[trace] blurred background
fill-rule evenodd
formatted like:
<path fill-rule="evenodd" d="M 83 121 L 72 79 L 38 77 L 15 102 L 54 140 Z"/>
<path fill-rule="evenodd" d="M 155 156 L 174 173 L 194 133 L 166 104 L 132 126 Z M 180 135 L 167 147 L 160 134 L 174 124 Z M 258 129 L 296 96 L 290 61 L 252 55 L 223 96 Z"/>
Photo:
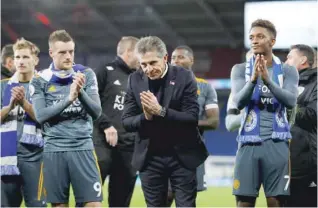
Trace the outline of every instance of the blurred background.
<path fill-rule="evenodd" d="M 23 37 L 37 44 L 41 51 L 39 69 L 47 68 L 50 63 L 50 59 L 48 55 L 48 37 L 51 32 L 57 29 L 66 29 L 76 41 L 76 62 L 95 69 L 101 62 L 110 61 L 116 56 L 116 45 L 122 36 L 133 36 L 140 37 L 150 35 L 157 35 L 166 43 L 170 55 L 175 46 L 186 44 L 194 50 L 195 58 L 194 72 L 197 76 L 208 80 L 213 87 L 217 90 L 220 110 L 220 126 L 218 130 L 205 132 L 205 136 L 208 149 L 211 155 L 206 162 L 206 176 L 209 187 L 227 187 L 226 192 L 230 197 L 234 160 L 237 144 L 235 139 L 237 132 L 226 132 L 224 121 L 226 110 L 226 104 L 230 90 L 230 72 L 233 65 L 244 61 L 245 55 L 249 48 L 248 35 L 251 23 L 258 18 L 268 19 L 274 23 L 278 32 L 274 53 L 285 61 L 290 46 L 294 44 L 307 44 L 317 49 L 317 40 L 318 34 L 317 23 L 318 9 L 316 0 L 274 1 L 213 0 L 1 0 L 1 46 L 10 43 L 14 43 L 17 38 Z M 201 201 L 201 205 L 212 206 L 208 197 L 206 204 Z M 139 205 L 134 195 L 133 206 Z M 235 206 L 234 199 L 230 198 L 232 202 L 227 206 Z M 228 204 L 216 204 L 222 206 Z"/>

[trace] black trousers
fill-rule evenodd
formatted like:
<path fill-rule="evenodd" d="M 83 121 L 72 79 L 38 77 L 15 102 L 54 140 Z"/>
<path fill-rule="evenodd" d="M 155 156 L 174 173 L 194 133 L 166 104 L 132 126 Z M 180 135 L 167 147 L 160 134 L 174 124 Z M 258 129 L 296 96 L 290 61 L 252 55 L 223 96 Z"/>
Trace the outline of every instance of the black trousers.
<path fill-rule="evenodd" d="M 20 206 L 22 202 L 22 192 L 21 188 L 22 184 L 22 180 L 20 175 L 16 176 L 1 176 L 1 207 L 20 207 Z"/>
<path fill-rule="evenodd" d="M 142 185 L 142 188 L 146 202 L 148 207 L 167 207 L 168 180 L 170 180 L 172 190 L 175 194 L 175 201 L 177 207 L 196 207 L 195 201 L 196 201 L 197 190 L 196 169 L 190 170 L 182 166 L 182 165 L 174 154 L 168 155 L 153 155 L 150 153 L 148 155 L 144 166 L 140 172 L 140 177 Z"/>
<path fill-rule="evenodd" d="M 98 158 L 98 162 L 102 179 L 103 185 L 108 174 L 109 176 L 108 194 L 109 193 L 108 199 L 109 207 L 129 207 L 130 203 L 132 197 L 137 176 L 135 171 L 132 166 L 131 163 L 133 152 L 129 151 L 122 150 L 116 147 L 115 148 L 95 145 L 95 150 Z"/>
<path fill-rule="evenodd" d="M 317 207 L 317 187 L 309 187 L 310 182 L 303 181 L 299 180 L 294 180 L 292 179 L 290 183 L 290 195 L 288 198 L 287 202 L 286 207 Z"/>

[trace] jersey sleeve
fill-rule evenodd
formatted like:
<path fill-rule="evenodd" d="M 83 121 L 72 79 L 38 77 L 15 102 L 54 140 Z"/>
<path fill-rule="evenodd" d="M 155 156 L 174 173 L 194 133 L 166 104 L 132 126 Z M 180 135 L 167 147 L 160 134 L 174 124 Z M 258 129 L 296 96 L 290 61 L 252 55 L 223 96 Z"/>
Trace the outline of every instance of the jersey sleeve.
<path fill-rule="evenodd" d="M 87 83 L 85 88 L 85 92 L 90 95 L 97 95 L 99 94 L 98 91 L 99 88 L 98 87 L 97 78 L 95 72 L 91 69 L 87 68 L 89 69 L 86 69 L 86 81 Z"/>
<path fill-rule="evenodd" d="M 207 110 L 213 108 L 218 108 L 218 102 L 216 90 L 208 83 L 206 83 L 206 85 L 205 89 L 207 90 L 207 94 L 205 106 L 205 110 Z"/>
<path fill-rule="evenodd" d="M 71 104 L 71 102 L 68 98 L 68 96 L 66 96 L 63 101 L 56 104 L 57 105 L 48 106 L 46 105 L 44 87 L 44 83 L 41 79 L 43 78 L 38 77 L 34 77 L 31 81 L 29 88 L 32 104 L 33 110 L 37 121 L 41 124 L 61 113 L 63 110 Z"/>
<path fill-rule="evenodd" d="M 237 109 L 237 106 L 233 99 L 233 95 L 230 93 L 227 104 L 227 111 L 231 109 Z"/>

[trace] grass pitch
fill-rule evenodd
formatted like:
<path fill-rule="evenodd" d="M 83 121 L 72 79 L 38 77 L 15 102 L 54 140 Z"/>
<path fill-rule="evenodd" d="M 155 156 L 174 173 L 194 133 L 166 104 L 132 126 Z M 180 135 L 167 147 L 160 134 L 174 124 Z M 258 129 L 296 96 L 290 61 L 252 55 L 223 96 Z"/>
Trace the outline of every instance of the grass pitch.
<path fill-rule="evenodd" d="M 201 192 L 198 193 L 196 203 L 197 207 L 236 207 L 235 198 L 232 194 L 232 188 L 230 187 L 208 187 L 207 191 Z M 136 185 L 133 195 L 130 207 L 146 207 L 146 205 L 141 187 L 140 185 Z M 267 207 L 266 202 L 263 191 L 260 191 L 260 196 L 257 200 L 256 207 Z M 107 184 L 105 184 L 104 189 L 104 194 L 103 192 L 104 198 L 103 205 L 104 207 L 108 207 L 108 201 L 107 203 L 108 197 L 107 188 Z M 72 195 L 70 198 L 70 205 L 73 206 L 76 204 Z M 172 207 L 176 207 L 174 203 Z"/>
<path fill-rule="evenodd" d="M 236 207 L 235 198 L 232 194 L 232 187 L 208 187 L 207 191 L 199 192 L 197 196 L 197 201 L 196 203 L 197 207 Z M 130 207 L 146 207 L 146 205 L 141 187 L 140 185 L 136 185 L 133 195 Z M 266 200 L 264 196 L 264 193 L 261 189 L 260 196 L 257 200 L 256 207 L 267 207 Z M 105 184 L 104 189 L 103 195 L 104 195 L 103 207 L 108 207 L 108 203 L 107 198 L 108 200 L 107 184 Z M 75 207 L 75 199 L 71 190 L 70 201 L 70 207 Z M 21 207 L 25 207 L 23 202 Z M 174 203 L 171 207 L 175 207 Z"/>

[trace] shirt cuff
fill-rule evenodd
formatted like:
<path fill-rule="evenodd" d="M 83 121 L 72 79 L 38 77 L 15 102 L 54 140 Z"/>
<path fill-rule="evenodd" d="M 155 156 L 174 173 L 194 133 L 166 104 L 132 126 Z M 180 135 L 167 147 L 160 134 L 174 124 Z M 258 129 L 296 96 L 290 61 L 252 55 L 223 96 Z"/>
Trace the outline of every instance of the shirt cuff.
<path fill-rule="evenodd" d="M 214 108 L 218 108 L 218 104 L 212 103 L 213 104 L 208 104 L 205 106 L 205 110 L 211 109 Z"/>

